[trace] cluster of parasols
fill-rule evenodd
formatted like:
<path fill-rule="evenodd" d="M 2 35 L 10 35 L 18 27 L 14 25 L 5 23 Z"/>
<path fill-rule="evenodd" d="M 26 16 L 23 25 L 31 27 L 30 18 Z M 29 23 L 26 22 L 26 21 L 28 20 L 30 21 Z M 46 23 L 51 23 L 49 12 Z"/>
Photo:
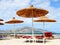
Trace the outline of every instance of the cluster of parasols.
<path fill-rule="evenodd" d="M 29 8 L 22 9 L 16 12 L 17 15 L 23 17 L 28 18 L 32 18 L 32 36 L 34 39 L 34 34 L 33 25 L 34 27 L 33 22 L 43 22 L 43 27 L 44 29 L 44 24 L 45 26 L 44 22 L 56 22 L 56 20 L 50 19 L 44 15 L 47 15 L 49 12 L 46 10 L 42 9 L 34 8 L 32 4 Z M 5 23 L 11 24 L 22 23 L 25 21 L 15 19 L 15 17 L 13 17 L 13 19 L 6 22 Z M 34 20 L 33 20 L 33 18 L 37 18 L 38 19 Z M 0 21 L 3 21 L 1 18 Z M 14 34 L 15 36 L 15 31 Z M 36 17 L 40 17 L 38 18 Z M 2 22 L 2 24 L 3 24 L 3 23 Z"/>

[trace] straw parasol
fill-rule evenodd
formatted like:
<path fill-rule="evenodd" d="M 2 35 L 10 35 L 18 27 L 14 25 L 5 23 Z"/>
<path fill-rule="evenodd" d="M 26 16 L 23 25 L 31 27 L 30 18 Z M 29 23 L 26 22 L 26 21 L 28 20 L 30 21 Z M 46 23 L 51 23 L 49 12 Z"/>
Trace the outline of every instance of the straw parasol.
<path fill-rule="evenodd" d="M 5 24 L 0 21 L 0 25 L 4 25 Z M 1 31 L 1 33 L 2 33 L 2 32 Z M 3 35 L 2 36 L 3 38 Z"/>
<path fill-rule="evenodd" d="M 0 25 L 4 25 L 5 24 L 1 21 L 5 21 L 2 19 L 0 19 Z"/>
<path fill-rule="evenodd" d="M 25 21 L 15 19 L 15 17 L 12 17 L 14 18 L 4 23 L 10 24 L 14 24 L 14 30 L 15 28 L 15 24 L 19 23 L 23 23 Z M 14 31 L 14 38 L 15 36 L 15 29 Z"/>
<path fill-rule="evenodd" d="M 0 22 L 0 25 L 4 25 L 5 24 Z"/>
<path fill-rule="evenodd" d="M 0 19 L 0 21 L 3 21 L 3 19 Z"/>
<path fill-rule="evenodd" d="M 42 16 L 37 19 L 33 21 L 35 22 L 56 22 L 56 20 L 50 19 L 49 18 L 45 16 Z"/>
<path fill-rule="evenodd" d="M 32 4 L 29 8 L 25 8 L 20 10 L 16 12 L 17 15 L 23 17 L 28 18 L 32 18 L 32 37 L 34 37 L 34 36 L 33 33 L 34 35 L 33 28 L 33 18 L 40 17 L 40 16 L 44 16 L 49 13 L 47 12 L 49 11 L 42 9 L 34 8 Z"/>
<path fill-rule="evenodd" d="M 43 22 L 43 28 L 44 30 L 45 28 L 45 23 L 44 22 L 56 22 L 56 20 L 50 19 L 49 18 L 45 16 L 42 16 L 37 19 L 33 21 L 36 22 Z M 45 36 L 43 32 L 44 38 Z M 43 40 L 43 42 L 44 42 L 44 41 Z"/>
<path fill-rule="evenodd" d="M 17 10 L 17 15 L 20 16 L 28 18 L 37 17 L 42 16 L 46 16 L 44 15 L 48 14 L 48 11 L 43 9 L 34 8 L 32 4 L 29 8 L 22 9 L 18 11 Z"/>

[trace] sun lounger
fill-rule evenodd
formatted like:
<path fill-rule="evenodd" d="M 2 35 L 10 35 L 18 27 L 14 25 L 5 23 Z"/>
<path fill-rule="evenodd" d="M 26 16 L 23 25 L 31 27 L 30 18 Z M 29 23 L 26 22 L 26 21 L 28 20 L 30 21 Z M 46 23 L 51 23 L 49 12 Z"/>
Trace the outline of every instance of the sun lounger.
<path fill-rule="evenodd" d="M 37 38 L 36 42 L 40 43 L 44 42 L 45 44 L 46 40 L 43 35 L 41 36 L 35 36 L 36 40 Z M 44 40 L 44 41 L 43 42 L 43 40 Z"/>
<path fill-rule="evenodd" d="M 5 40 L 6 38 L 2 35 L 0 35 L 0 40 Z"/>
<path fill-rule="evenodd" d="M 0 36 L 0 40 L 3 38 L 1 34 Z"/>
<path fill-rule="evenodd" d="M 35 36 L 36 39 L 43 39 L 45 37 L 43 36 Z"/>
<path fill-rule="evenodd" d="M 44 33 L 47 40 L 48 39 L 53 39 L 54 37 L 52 33 L 53 32 L 46 32 Z"/>
<path fill-rule="evenodd" d="M 31 40 L 32 36 L 23 36 L 22 38 L 30 39 L 28 38 L 30 38 Z"/>

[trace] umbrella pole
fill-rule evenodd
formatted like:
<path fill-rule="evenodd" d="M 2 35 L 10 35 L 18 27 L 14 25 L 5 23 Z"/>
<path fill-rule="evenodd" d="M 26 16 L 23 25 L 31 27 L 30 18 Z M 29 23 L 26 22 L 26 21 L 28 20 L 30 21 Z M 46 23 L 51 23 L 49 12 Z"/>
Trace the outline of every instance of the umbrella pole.
<path fill-rule="evenodd" d="M 43 40 L 43 44 L 45 41 L 45 35 L 43 31 L 43 35 L 44 36 Z M 43 21 L 43 30 L 45 29 L 45 23 Z"/>
<path fill-rule="evenodd" d="M 16 34 L 15 33 L 15 23 L 14 26 L 14 39 Z"/>
<path fill-rule="evenodd" d="M 33 25 L 34 27 L 33 20 L 33 9 L 32 11 L 32 37 L 34 40 L 34 36 Z"/>
<path fill-rule="evenodd" d="M 34 34 L 33 27 L 33 16 L 32 18 L 32 38 L 34 38 Z"/>

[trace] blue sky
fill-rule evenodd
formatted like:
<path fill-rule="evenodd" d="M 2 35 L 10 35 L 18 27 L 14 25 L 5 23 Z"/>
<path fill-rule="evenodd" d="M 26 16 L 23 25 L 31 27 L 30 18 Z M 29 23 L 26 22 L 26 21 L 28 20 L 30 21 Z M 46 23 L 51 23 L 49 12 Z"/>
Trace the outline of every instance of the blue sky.
<path fill-rule="evenodd" d="M 32 4 L 34 5 L 34 7 L 38 8 L 42 8 L 48 10 L 49 12 L 46 16 L 52 19 L 54 19 L 58 22 L 52 23 L 45 23 L 45 30 L 56 32 L 60 33 L 60 0 L 0 0 L 0 18 L 4 19 L 4 22 L 9 20 L 13 18 L 11 17 L 16 17 L 16 19 L 23 20 L 25 22 L 21 24 L 16 24 L 17 29 L 18 28 L 21 27 L 28 26 L 32 27 L 31 22 L 32 22 L 31 19 L 28 18 L 28 19 L 21 17 L 20 17 L 16 15 L 16 11 L 20 10 L 20 9 L 28 7 Z M 11 24 L 12 25 L 6 24 L 5 25 L 1 25 L 0 28 L 2 30 L 13 29 L 13 25 Z M 42 28 L 42 26 L 43 28 L 42 23 L 35 23 L 34 21 L 34 28 Z"/>

